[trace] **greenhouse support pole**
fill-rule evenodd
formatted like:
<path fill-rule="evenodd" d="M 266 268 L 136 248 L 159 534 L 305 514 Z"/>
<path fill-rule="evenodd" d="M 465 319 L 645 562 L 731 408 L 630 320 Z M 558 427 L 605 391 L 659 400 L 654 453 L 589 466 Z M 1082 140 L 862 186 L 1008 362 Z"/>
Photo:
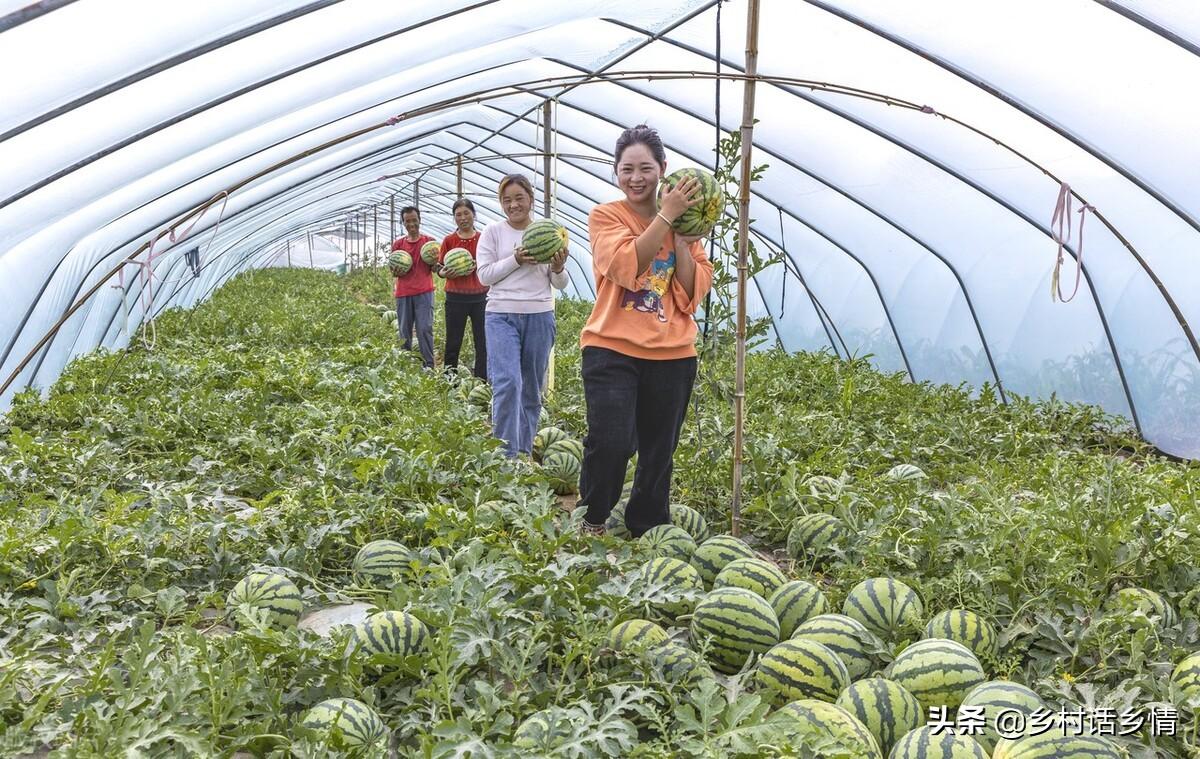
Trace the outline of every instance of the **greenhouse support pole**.
<path fill-rule="evenodd" d="M 373 204 L 373 229 L 371 249 L 372 257 L 372 266 L 377 268 L 378 264 L 378 206 Z"/>
<path fill-rule="evenodd" d="M 290 239 L 286 241 L 286 244 L 288 268 L 291 268 L 292 264 L 290 244 Z"/>
<path fill-rule="evenodd" d="M 543 104 L 542 121 L 543 143 L 543 218 L 551 219 L 551 209 L 552 197 L 550 180 L 551 172 L 551 148 L 552 144 L 551 125 L 551 102 L 548 98 Z M 552 344 L 549 355 L 547 366 L 546 388 L 548 392 L 553 392 L 555 385 L 555 351 Z M 550 287 L 552 303 L 556 300 L 555 287 Z"/>
<path fill-rule="evenodd" d="M 393 193 L 389 200 L 389 248 L 396 238 L 395 221 L 395 194 Z"/>
<path fill-rule="evenodd" d="M 743 111 L 741 130 L 741 174 L 739 186 L 739 210 L 737 250 L 737 303 L 734 411 L 735 421 L 734 435 L 731 533 L 736 537 L 740 534 L 745 411 L 746 299 L 747 295 L 750 189 L 752 173 L 752 142 L 755 100 L 755 77 L 757 73 L 757 44 L 759 21 L 759 0 L 750 0 L 748 5 L 744 92 Z"/>
<path fill-rule="evenodd" d="M 306 234 L 308 246 L 309 259 L 310 263 L 310 269 L 315 268 L 313 259 L 312 240 L 312 234 L 310 230 Z"/>
<path fill-rule="evenodd" d="M 456 158 L 456 199 L 461 199 L 463 196 L 463 181 L 462 156 L 460 153 Z"/>

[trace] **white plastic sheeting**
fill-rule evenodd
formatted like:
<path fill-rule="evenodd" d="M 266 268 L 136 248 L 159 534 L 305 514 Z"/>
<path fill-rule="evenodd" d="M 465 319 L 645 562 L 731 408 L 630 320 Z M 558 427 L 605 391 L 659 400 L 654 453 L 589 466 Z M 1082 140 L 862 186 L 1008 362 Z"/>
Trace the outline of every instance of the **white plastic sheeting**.
<path fill-rule="evenodd" d="M 584 298 L 593 294 L 585 218 L 592 205 L 618 197 L 606 159 L 620 128 L 643 121 L 658 127 L 669 145 L 668 165 L 712 165 L 717 129 L 735 130 L 742 116 L 740 83 L 714 81 L 636 78 L 532 90 L 525 85 L 545 78 L 641 71 L 714 71 L 719 30 L 721 68 L 736 73 L 744 66 L 745 3 L 716 0 L 491 1 L 221 0 L 197 4 L 78 0 L 0 6 L 0 122 L 0 383 L 26 364 L 0 399 L 2 409 L 23 386 L 48 386 L 71 358 L 101 346 L 120 347 L 150 310 L 193 305 L 241 270 L 307 264 L 310 233 L 319 232 L 310 265 L 330 268 L 344 261 L 342 234 L 351 220 L 386 223 L 386 202 L 411 203 L 418 178 L 426 232 L 449 232 L 457 156 L 463 156 L 464 192 L 477 204 L 481 224 L 500 218 L 493 192 L 499 176 L 521 170 L 542 186 L 542 102 L 555 100 L 555 214 L 572 230 L 572 292 Z M 1017 0 L 999 5 L 928 0 L 899 5 L 862 0 L 762 0 L 759 74 L 832 83 L 929 106 L 930 113 L 777 81 L 758 85 L 755 157 L 770 166 L 752 190 L 753 231 L 760 245 L 783 250 L 787 259 L 757 276 L 748 304 L 752 315 L 771 318 L 774 338 L 785 348 L 872 355 L 877 366 L 925 381 L 999 385 L 1004 392 L 1091 402 L 1132 418 L 1145 437 L 1172 455 L 1200 458 L 1200 355 L 1185 325 L 1200 324 L 1199 103 L 1190 95 L 1200 77 L 1200 16 L 1191 4 L 1145 0 Z M 1080 293 L 1067 304 L 1049 297 L 1056 246 L 1049 221 L 1061 186 L 1045 172 L 1067 182 L 1113 225 L 1119 237 L 1088 212 Z M 160 240 L 117 277 L 109 272 L 169 224 L 231 186 L 237 189 L 202 215 L 185 240 Z M 1062 274 L 1070 291 L 1080 236 L 1077 225 Z M 195 276 L 182 252 L 200 244 L 202 269 Z M 386 126 L 383 121 L 440 103 L 449 104 Z M 478 99 L 478 92 L 522 84 L 500 98 Z M 74 304 L 80 307 L 37 348 Z"/>

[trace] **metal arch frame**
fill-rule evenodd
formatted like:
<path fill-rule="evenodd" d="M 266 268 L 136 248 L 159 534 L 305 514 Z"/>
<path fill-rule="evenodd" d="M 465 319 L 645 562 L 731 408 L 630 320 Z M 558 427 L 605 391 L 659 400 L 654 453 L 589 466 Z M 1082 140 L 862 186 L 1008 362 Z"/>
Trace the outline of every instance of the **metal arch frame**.
<path fill-rule="evenodd" d="M 1200 46 L 1187 39 L 1115 0 L 1093 0 L 1099 5 L 1137 24 L 1195 55 L 1200 56 Z"/>
<path fill-rule="evenodd" d="M 776 85 L 781 89 L 822 108 L 892 143 L 967 185 L 1052 239 L 1049 229 L 1043 227 L 1031 217 L 1013 206 L 1009 202 L 929 155 L 887 134 L 876 127 L 863 123 L 833 107 L 810 98 L 786 86 Z M 930 246 L 918 238 L 910 231 L 875 208 L 852 196 L 835 184 L 810 172 L 786 157 L 760 147 L 763 151 L 847 198 L 896 229 L 941 260 L 959 282 L 981 339 L 981 343 L 993 371 L 1002 400 L 1008 401 L 989 347 L 964 284 L 955 268 Z M 1092 297 L 1101 326 L 1107 340 L 1117 373 L 1130 410 L 1130 414 L 1139 434 L 1145 437 L 1126 374 L 1105 312 L 1086 266 L 1080 263 L 1080 268 Z M 653 95 L 643 91 L 637 86 L 623 82 L 607 82 L 613 85 L 653 99 Z M 708 119 L 663 102 L 675 110 L 711 124 Z M 1078 261 L 1077 252 L 1069 245 L 1063 245 L 1068 253 Z M 707 54 L 693 50 L 688 50 L 702 56 Z M 665 39 L 668 43 L 676 44 L 674 40 Z M 569 67 L 568 63 L 555 61 Z M 571 107 L 570 103 L 559 103 Z M 734 70 L 739 68 L 729 64 Z M 684 44 L 678 46 L 688 49 Z"/>
<path fill-rule="evenodd" d="M 810 5 L 854 25 L 930 62 L 1005 103 L 1072 143 L 1122 176 L 1170 210 L 1196 231 L 1200 233 L 1200 222 L 1166 197 L 1158 190 L 1092 144 L 1019 100 L 998 87 L 954 64 L 939 55 L 932 53 L 902 37 L 848 12 L 831 6 L 826 0 L 802 0 Z"/>
<path fill-rule="evenodd" d="M 212 100 L 189 109 L 116 142 L 97 152 L 49 175 L 7 197 L 0 200 L 0 210 L 48 185 L 102 158 L 196 115 L 258 89 L 329 61 L 391 38 L 417 30 L 429 25 L 494 3 L 499 0 L 479 0 L 469 6 L 425 19 L 418 23 L 398 29 L 313 60 L 224 94 Z"/>
<path fill-rule="evenodd" d="M 0 143 L 71 111 L 173 67 L 271 28 L 339 3 L 344 0 L 316 0 L 305 5 L 242 28 L 110 82 L 95 90 L 43 113 L 0 134 Z M 0 33 L 4 32 L 3 19 L 0 19 Z"/>
<path fill-rule="evenodd" d="M 0 18 L 0 33 L 4 32 L 57 10 L 76 1 L 74 0 L 40 0 L 28 4 Z"/>

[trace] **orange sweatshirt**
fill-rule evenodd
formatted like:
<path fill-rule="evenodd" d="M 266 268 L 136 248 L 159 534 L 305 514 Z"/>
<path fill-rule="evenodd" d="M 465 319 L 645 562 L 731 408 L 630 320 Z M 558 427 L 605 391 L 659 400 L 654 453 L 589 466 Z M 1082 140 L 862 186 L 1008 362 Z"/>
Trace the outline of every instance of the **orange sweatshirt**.
<path fill-rule="evenodd" d="M 693 244 L 686 253 L 696 262 L 693 294 L 690 299 L 675 277 L 676 253 L 673 249 L 674 236 L 668 232 L 658 253 L 646 270 L 637 272 L 636 238 L 643 233 L 650 223 L 639 216 L 625 200 L 597 205 L 589 215 L 589 229 L 596 289 L 594 308 L 581 334 L 581 347 L 602 347 L 637 358 L 660 360 L 683 358 L 696 355 L 695 341 L 697 330 L 694 314 L 712 285 L 713 268 L 699 242 Z"/>

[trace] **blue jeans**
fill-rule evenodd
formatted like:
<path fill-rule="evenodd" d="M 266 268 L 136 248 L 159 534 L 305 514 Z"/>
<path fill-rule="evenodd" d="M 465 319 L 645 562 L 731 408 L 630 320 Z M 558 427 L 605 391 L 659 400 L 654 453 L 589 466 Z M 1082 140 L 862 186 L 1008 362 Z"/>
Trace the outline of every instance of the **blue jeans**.
<path fill-rule="evenodd" d="M 488 312 L 486 316 L 487 370 L 492 389 L 492 410 L 493 434 L 504 443 L 508 457 L 531 452 L 542 405 L 542 394 L 550 352 L 556 333 L 554 312 L 548 311 L 539 313 L 506 313 Z"/>
<path fill-rule="evenodd" d="M 417 341 L 425 368 L 434 368 L 433 329 L 433 305 L 434 295 L 431 291 L 426 293 L 396 298 L 399 336 L 405 350 L 412 350 L 412 335 L 415 327 Z"/>

